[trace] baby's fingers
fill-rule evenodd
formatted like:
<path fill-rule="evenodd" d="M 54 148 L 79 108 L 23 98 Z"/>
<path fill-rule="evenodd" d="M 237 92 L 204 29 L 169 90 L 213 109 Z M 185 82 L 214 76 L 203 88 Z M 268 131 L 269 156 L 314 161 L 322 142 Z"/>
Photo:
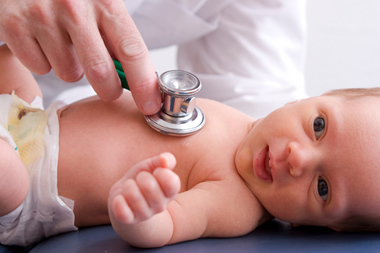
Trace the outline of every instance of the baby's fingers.
<path fill-rule="evenodd" d="M 112 205 L 115 217 L 124 223 L 131 224 L 148 219 L 152 214 L 148 205 L 145 198 L 141 192 L 135 180 L 129 179 L 122 183 L 120 194 L 116 195 L 112 201 Z M 123 203 L 122 198 L 124 201 Z"/>
<path fill-rule="evenodd" d="M 168 204 L 171 200 L 166 197 L 165 194 L 161 188 L 155 177 L 150 173 L 146 172 L 142 172 L 137 176 L 136 180 L 136 184 L 137 183 L 141 192 L 144 196 L 146 201 L 149 206 L 152 213 L 152 215 L 161 212 L 165 210 Z"/>
<path fill-rule="evenodd" d="M 167 152 L 159 155 L 154 159 L 154 166 L 157 168 L 166 168 L 171 170 L 174 169 L 174 168 L 176 164 L 176 160 L 173 154 Z"/>
<path fill-rule="evenodd" d="M 161 154 L 151 158 L 146 159 L 138 163 L 134 166 L 126 173 L 125 178 L 136 178 L 136 177 L 140 172 L 145 171 L 150 172 L 152 173 L 155 169 L 160 168 L 166 168 L 171 170 L 174 169 L 174 168 L 176 164 L 176 160 L 174 156 L 170 153 L 163 153 Z"/>
<path fill-rule="evenodd" d="M 133 222 L 134 220 L 134 215 L 130 208 L 126 202 L 125 198 L 121 195 L 117 195 L 113 200 L 111 204 L 111 210 L 116 219 L 122 222 L 122 223 L 129 224 Z"/>
<path fill-rule="evenodd" d="M 178 194 L 180 190 L 181 184 L 179 177 L 179 176 L 172 171 L 167 169 L 157 168 L 153 173 L 153 174 L 161 188 L 166 197 L 166 198 L 173 199 Z"/>

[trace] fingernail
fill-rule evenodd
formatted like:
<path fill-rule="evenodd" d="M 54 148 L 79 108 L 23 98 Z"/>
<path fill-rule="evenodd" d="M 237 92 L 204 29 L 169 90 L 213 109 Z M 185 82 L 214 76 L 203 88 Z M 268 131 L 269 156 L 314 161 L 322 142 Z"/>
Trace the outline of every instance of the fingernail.
<path fill-rule="evenodd" d="M 149 115 L 153 114 L 158 111 L 158 106 L 155 102 L 151 101 L 148 102 L 143 105 L 143 110 L 145 114 Z"/>
<path fill-rule="evenodd" d="M 162 153 L 161 156 L 162 157 L 166 160 L 166 167 L 169 167 L 170 168 L 175 166 L 175 161 L 176 161 L 174 156 L 170 153 L 169 153 L 165 152 L 167 153 Z"/>

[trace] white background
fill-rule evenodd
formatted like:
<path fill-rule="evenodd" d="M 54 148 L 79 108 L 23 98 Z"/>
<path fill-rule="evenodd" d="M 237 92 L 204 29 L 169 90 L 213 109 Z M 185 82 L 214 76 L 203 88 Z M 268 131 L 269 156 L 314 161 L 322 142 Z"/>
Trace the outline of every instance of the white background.
<path fill-rule="evenodd" d="M 306 90 L 309 96 L 319 95 L 326 91 L 336 88 L 363 87 L 369 87 L 380 86 L 380 0 L 307 0 L 308 44 L 305 72 Z M 151 57 L 158 73 L 177 68 L 175 59 L 176 55 L 174 46 L 167 48 L 151 51 Z"/>

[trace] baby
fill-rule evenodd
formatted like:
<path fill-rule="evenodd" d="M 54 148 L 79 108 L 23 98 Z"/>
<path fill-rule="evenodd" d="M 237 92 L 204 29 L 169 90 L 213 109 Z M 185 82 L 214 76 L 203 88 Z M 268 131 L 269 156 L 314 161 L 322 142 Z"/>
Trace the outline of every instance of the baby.
<path fill-rule="evenodd" d="M 380 89 L 338 91 L 289 104 L 256 121 L 248 116 L 217 102 L 199 99 L 197 103 L 206 115 L 207 121 L 203 129 L 195 135 L 184 137 L 173 137 L 161 134 L 150 128 L 136 107 L 130 93 L 126 92 L 115 102 L 104 102 L 95 96 L 69 105 L 55 103 L 45 111 L 32 108 L 28 103 L 36 104 L 41 93 L 31 76 L 4 46 L 0 50 L 0 91 L 4 106 L 0 106 L 3 129 L 0 134 L 0 243 L 5 244 L 29 245 L 37 242 L 45 237 L 83 227 L 111 223 L 118 234 L 130 244 L 140 247 L 155 247 L 203 237 L 232 237 L 246 234 L 274 216 L 297 225 L 327 226 L 335 230 L 376 229 L 373 225 L 378 218 L 380 187 L 377 183 L 380 178 L 380 115 L 375 113 L 380 105 Z M 41 136 L 41 124 L 45 128 Z"/>

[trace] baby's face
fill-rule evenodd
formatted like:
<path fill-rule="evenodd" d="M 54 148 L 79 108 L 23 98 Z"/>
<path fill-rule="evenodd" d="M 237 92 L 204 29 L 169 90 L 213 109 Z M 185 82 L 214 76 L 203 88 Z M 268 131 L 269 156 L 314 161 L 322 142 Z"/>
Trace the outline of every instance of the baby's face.
<path fill-rule="evenodd" d="M 345 98 L 333 96 L 322 96 L 304 100 L 287 105 L 275 111 L 266 117 L 257 121 L 249 134 L 239 147 L 235 158 L 238 171 L 256 197 L 271 214 L 279 219 L 297 224 L 335 227 L 334 225 L 349 217 L 360 216 L 380 217 L 380 141 L 380 105 L 379 98 L 358 98 L 349 100 Z"/>

